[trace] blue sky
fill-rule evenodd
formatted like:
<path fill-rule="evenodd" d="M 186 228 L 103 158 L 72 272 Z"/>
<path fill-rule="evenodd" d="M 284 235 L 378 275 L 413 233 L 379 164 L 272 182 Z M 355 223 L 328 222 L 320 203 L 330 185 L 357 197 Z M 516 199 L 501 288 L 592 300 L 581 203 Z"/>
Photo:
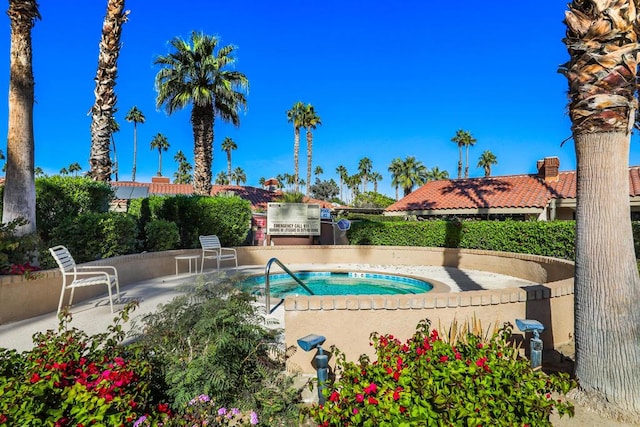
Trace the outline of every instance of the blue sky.
<path fill-rule="evenodd" d="M 219 147 L 225 136 L 233 137 L 239 148 L 232 153 L 233 165 L 245 169 L 248 185 L 258 185 L 258 178 L 293 172 L 293 129 L 286 119 L 286 111 L 298 100 L 314 105 L 324 124 L 314 133 L 314 164 L 324 168 L 323 178 L 337 178 L 335 168 L 341 164 L 354 174 L 360 159 L 368 156 L 383 179 L 378 186 L 381 192 L 394 196 L 387 169 L 392 158 L 414 156 L 429 168 L 436 166 L 457 176 L 458 147 L 450 141 L 457 129 L 469 130 L 478 141 L 470 153 L 470 177 L 483 176 L 483 170 L 475 166 L 482 151 L 491 150 L 498 158 L 493 175 L 505 175 L 535 172 L 536 161 L 546 156 L 559 156 L 562 170 L 575 169 L 574 142 L 560 143 L 572 134 L 566 110 L 566 80 L 556 69 L 569 58 L 563 43 L 565 2 L 511 3 L 491 2 L 372 1 L 273 1 L 155 0 L 128 0 L 129 20 L 124 26 L 117 84 L 120 132 L 115 135 L 121 180 L 130 180 L 133 154 L 133 125 L 123 118 L 134 104 L 146 115 L 146 122 L 138 127 L 137 181 L 148 181 L 158 170 L 158 155 L 148 145 L 158 131 L 166 136 L 171 146 L 163 156 L 163 175 L 172 177 L 177 167 L 172 158 L 179 149 L 193 162 L 193 142 L 188 109 L 170 116 L 155 108 L 155 57 L 169 53 L 168 41 L 176 36 L 187 38 L 192 30 L 220 36 L 222 43 L 237 45 L 237 68 L 249 78 L 248 109 L 238 129 L 217 120 L 215 130 L 213 175 L 226 168 L 226 157 Z M 107 1 L 40 0 L 41 19 L 33 28 L 33 49 L 36 101 L 34 112 L 36 164 L 51 175 L 76 161 L 87 171 L 90 146 L 90 117 L 101 28 Z M 4 67 L 0 65 L 1 97 L 7 100 L 10 30 L 8 17 L 4 14 L 0 43 Z M 301 143 L 300 175 L 306 177 L 306 150 L 303 136 Z M 634 140 L 629 164 L 640 165 L 640 150 Z M 0 103 L 0 117 L 7 117 L 7 101 Z M 6 135 L 8 122 L 0 120 L 0 134 Z"/>

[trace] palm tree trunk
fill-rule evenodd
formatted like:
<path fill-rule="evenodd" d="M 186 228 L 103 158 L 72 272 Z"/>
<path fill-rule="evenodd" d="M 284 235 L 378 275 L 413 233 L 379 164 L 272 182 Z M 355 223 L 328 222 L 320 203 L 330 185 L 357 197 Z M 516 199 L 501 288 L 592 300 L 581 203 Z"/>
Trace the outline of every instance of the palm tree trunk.
<path fill-rule="evenodd" d="M 296 193 L 299 191 L 298 180 L 299 182 L 299 165 L 298 167 L 299 159 L 299 146 L 300 132 L 298 127 L 294 127 L 294 181 L 295 179 L 294 185 L 294 189 Z"/>
<path fill-rule="evenodd" d="M 312 154 L 313 148 L 312 150 L 313 137 L 312 133 L 308 128 L 306 133 L 307 147 L 307 178 L 306 193 L 305 193 L 308 198 L 309 194 L 309 189 L 311 185 L 311 180 L 312 158 Z"/>
<path fill-rule="evenodd" d="M 192 110 L 191 119 L 194 137 L 194 192 L 198 195 L 210 195 L 212 178 L 211 167 L 213 159 L 213 154 L 212 150 L 214 119 L 213 110 L 211 106 L 206 107 L 194 106 Z"/>
<path fill-rule="evenodd" d="M 134 123 L 134 135 L 133 152 L 133 156 L 132 177 L 132 181 L 136 182 L 135 181 L 136 173 L 136 168 L 137 148 L 137 126 L 135 120 Z"/>
<path fill-rule="evenodd" d="M 29 222 L 15 230 L 17 235 L 26 235 L 36 231 L 36 201 L 34 167 L 34 140 L 33 123 L 34 81 L 32 63 L 32 42 L 31 33 L 35 19 L 40 17 L 36 2 L 26 2 L 10 0 L 8 13 L 11 23 L 10 70 L 9 93 L 6 177 L 4 188 L 2 222 L 6 223 L 21 217 Z"/>
<path fill-rule="evenodd" d="M 227 174 L 229 182 L 231 181 L 231 167 L 232 169 L 231 160 L 231 150 L 227 151 L 227 164 L 228 172 Z"/>
<path fill-rule="evenodd" d="M 640 311 L 637 306 L 640 296 L 640 281 L 636 264 L 629 208 L 629 186 L 628 163 L 630 135 L 619 131 L 609 132 L 574 134 L 577 158 L 577 180 L 575 306 L 576 319 L 575 330 L 576 356 L 575 373 L 580 385 L 579 396 L 601 402 L 610 402 L 625 411 L 640 415 L 640 324 Z"/>
<path fill-rule="evenodd" d="M 113 168 L 115 176 L 115 180 L 117 183 L 118 179 L 118 168 L 117 155 L 115 138 L 113 136 L 113 132 L 111 136 L 111 140 L 113 147 L 114 157 Z"/>
<path fill-rule="evenodd" d="M 460 145 L 458 145 L 459 149 L 459 153 L 458 172 L 458 179 L 461 179 L 462 177 L 462 146 Z"/>
<path fill-rule="evenodd" d="M 162 176 L 162 148 L 160 148 L 159 151 L 159 168 L 158 172 L 159 176 Z"/>
<path fill-rule="evenodd" d="M 466 144 L 466 155 L 465 174 L 465 179 L 469 178 L 468 177 L 469 169 L 469 157 L 468 159 L 469 153 L 469 144 Z"/>
<path fill-rule="evenodd" d="M 110 121 L 116 108 L 117 98 L 114 90 L 117 73 L 117 61 L 120 49 L 120 39 L 123 25 L 127 18 L 128 12 L 124 10 L 125 0 L 108 0 L 107 9 L 103 24 L 96 78 L 95 101 L 91 111 L 92 118 L 91 129 L 91 139 L 90 168 L 89 175 L 96 181 L 111 181 L 112 166 L 109 153 L 110 139 L 112 132 Z"/>

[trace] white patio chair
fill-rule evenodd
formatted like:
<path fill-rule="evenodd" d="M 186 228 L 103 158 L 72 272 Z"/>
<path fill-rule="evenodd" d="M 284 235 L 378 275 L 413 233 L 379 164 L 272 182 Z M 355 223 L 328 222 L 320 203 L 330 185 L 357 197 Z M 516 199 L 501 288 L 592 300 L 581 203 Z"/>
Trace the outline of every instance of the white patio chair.
<path fill-rule="evenodd" d="M 111 266 L 77 266 L 69 251 L 66 247 L 60 245 L 48 249 L 59 266 L 63 280 L 58 309 L 57 313 L 61 312 L 65 291 L 69 289 L 71 290 L 69 305 L 72 305 L 75 288 L 98 285 L 106 285 L 108 290 L 109 300 L 111 311 L 113 314 L 113 300 L 111 288 L 115 285 L 117 298 L 119 301 L 119 284 L 117 271 L 115 267 Z"/>
<path fill-rule="evenodd" d="M 199 236 L 202 249 L 201 274 L 203 271 L 205 259 L 215 259 L 217 262 L 217 269 L 220 270 L 220 261 L 231 260 L 235 260 L 235 267 L 237 270 L 237 253 L 235 248 L 226 248 L 222 247 L 219 238 L 215 235 Z"/>

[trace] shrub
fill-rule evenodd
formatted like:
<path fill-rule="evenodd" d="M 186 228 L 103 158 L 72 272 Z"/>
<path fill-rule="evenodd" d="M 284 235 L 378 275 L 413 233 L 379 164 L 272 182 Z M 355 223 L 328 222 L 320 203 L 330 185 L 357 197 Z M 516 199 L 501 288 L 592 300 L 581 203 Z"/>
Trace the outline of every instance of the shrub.
<path fill-rule="evenodd" d="M 73 255 L 77 263 L 85 262 L 132 253 L 136 251 L 136 237 L 138 233 L 136 221 L 133 217 L 127 214 L 114 212 L 106 213 L 85 213 L 66 220 L 51 233 L 52 244 L 64 244 Z M 53 266 L 53 259 L 49 256 L 41 258 L 41 262 L 48 261 Z"/>
<path fill-rule="evenodd" d="M 30 264 L 35 260 L 35 255 L 37 248 L 37 236 L 33 234 L 21 236 L 17 236 L 16 231 L 17 227 L 27 224 L 27 220 L 23 218 L 19 218 L 4 224 L 0 224 L 0 274 L 27 274 L 38 269 Z"/>
<path fill-rule="evenodd" d="M 244 242 L 250 228 L 251 210 L 249 202 L 237 196 L 218 196 L 214 197 L 192 196 L 153 196 L 146 199 L 135 200 L 130 203 L 128 212 L 137 218 L 141 227 L 143 228 L 149 220 L 163 220 L 172 222 L 177 225 L 180 237 L 179 248 L 200 248 L 198 236 L 203 235 L 215 234 L 219 237 L 223 246 L 238 246 Z"/>
<path fill-rule="evenodd" d="M 78 329 L 68 327 L 72 317 L 66 312 L 61 315 L 57 332 L 52 330 L 34 335 L 34 346 L 32 350 L 19 354 L 14 350 L 0 349 L 0 426 L 4 427 L 20 425 L 31 426 L 130 425 L 144 413 L 168 412 L 167 404 L 155 404 L 150 387 L 151 366 L 139 348 L 121 346 L 124 335 L 120 321 L 126 321 L 134 305 L 130 304 L 116 317 L 107 332 L 91 336 Z"/>
<path fill-rule="evenodd" d="M 145 225 L 145 234 L 146 238 L 145 245 L 146 249 L 150 251 L 163 251 L 177 248 L 180 240 L 180 237 L 177 225 L 173 222 L 162 220 L 152 220 Z"/>
<path fill-rule="evenodd" d="M 299 412 L 300 390 L 293 387 L 293 378 L 284 375 L 284 357 L 278 339 L 279 331 L 265 328 L 263 316 L 259 315 L 253 304 L 254 299 L 247 294 L 236 290 L 227 282 L 223 280 L 215 283 L 202 283 L 194 286 L 187 295 L 177 298 L 169 304 L 162 306 L 158 312 L 145 316 L 140 330 L 145 332 L 138 336 L 138 341 L 147 351 L 155 354 L 154 370 L 160 374 L 164 381 L 164 389 L 177 412 L 195 396 L 204 393 L 219 405 L 255 409 L 267 425 L 292 425 Z"/>
<path fill-rule="evenodd" d="M 506 324 L 485 343 L 481 335 L 467 334 L 466 339 L 453 343 L 447 343 L 440 338 L 436 330 L 429 332 L 430 322 L 426 320 L 419 323 L 413 336 L 404 343 L 390 335 L 372 334 L 371 339 L 376 352 L 376 360 L 371 362 L 368 356 L 362 355 L 357 363 L 345 361 L 345 355 L 335 348 L 330 350 L 336 354 L 338 380 L 323 391 L 327 399 L 324 406 L 315 405 L 309 410 L 312 418 L 322 426 L 438 426 L 445 425 L 468 426 L 550 426 L 549 418 L 554 408 L 561 415 L 573 415 L 573 405 L 556 398 L 556 393 L 566 393 L 576 384 L 565 374 L 547 375 L 539 370 L 533 371 L 528 361 L 519 358 L 516 347 L 510 343 L 511 326 Z"/>
<path fill-rule="evenodd" d="M 108 212 L 109 204 L 113 198 L 114 190 L 108 183 L 95 181 L 84 177 L 71 177 L 53 176 L 36 179 L 36 219 L 38 231 L 44 243 L 49 245 L 50 239 L 49 233 L 63 222 L 83 213 L 98 212 Z"/>
<path fill-rule="evenodd" d="M 364 193 L 359 193 L 356 197 L 353 203 L 354 207 L 361 208 L 379 208 L 383 209 L 389 206 L 395 202 L 395 199 L 379 193 L 371 191 Z"/>
<path fill-rule="evenodd" d="M 354 221 L 347 235 L 351 244 L 360 245 L 385 245 L 408 246 L 442 247 L 489 250 L 522 253 L 562 258 L 572 260 L 575 256 L 575 221 L 569 221 L 446 221 L 442 220 L 426 221 L 385 221 L 364 220 Z"/>

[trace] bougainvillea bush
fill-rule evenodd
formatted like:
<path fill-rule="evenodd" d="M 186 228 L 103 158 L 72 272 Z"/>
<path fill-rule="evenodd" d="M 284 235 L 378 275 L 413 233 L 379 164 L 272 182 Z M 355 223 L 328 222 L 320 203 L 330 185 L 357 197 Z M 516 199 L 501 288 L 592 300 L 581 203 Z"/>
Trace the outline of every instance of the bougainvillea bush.
<path fill-rule="evenodd" d="M 135 304 L 130 304 L 114 320 L 107 332 L 91 336 L 78 329 L 67 327 L 72 317 L 66 312 L 61 313 L 59 328 L 34 335 L 34 349 L 19 354 L 14 350 L 0 349 L 0 427 L 17 426 L 52 426 L 56 427 L 101 425 L 106 426 L 129 426 L 143 414 L 170 413 L 169 404 L 155 403 L 151 391 L 151 365 L 138 349 L 121 345 L 124 335 L 120 322 L 126 321 Z"/>
<path fill-rule="evenodd" d="M 551 426 L 549 418 L 554 408 L 561 415 L 573 415 L 573 405 L 556 397 L 568 392 L 575 384 L 565 373 L 548 375 L 540 370 L 533 370 L 527 360 L 518 357 L 518 350 L 511 342 L 511 325 L 506 324 L 487 340 L 483 340 L 481 334 L 467 334 L 464 338 L 452 343 L 442 340 L 435 329 L 430 331 L 430 321 L 424 320 L 419 323 L 413 336 L 404 343 L 391 335 L 372 334 L 371 341 L 376 353 L 376 361 L 363 354 L 357 363 L 346 361 L 343 353 L 336 349 L 332 349 L 337 358 L 336 375 L 339 379 L 324 390 L 326 401 L 324 405 L 315 405 L 310 410 L 311 417 L 322 426 Z"/>

